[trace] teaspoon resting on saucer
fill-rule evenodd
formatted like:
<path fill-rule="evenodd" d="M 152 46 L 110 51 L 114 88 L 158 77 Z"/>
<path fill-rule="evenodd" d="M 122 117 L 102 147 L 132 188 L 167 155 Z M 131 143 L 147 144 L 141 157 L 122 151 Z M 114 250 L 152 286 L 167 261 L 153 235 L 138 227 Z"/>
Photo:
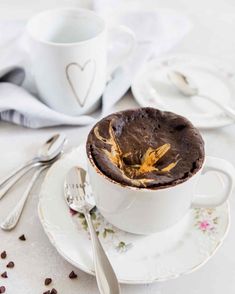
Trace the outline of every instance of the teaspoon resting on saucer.
<path fill-rule="evenodd" d="M 199 95 L 204 98 L 211 102 L 221 109 L 230 117 L 234 119 L 235 119 L 235 110 L 228 106 L 226 106 L 212 98 L 199 92 L 199 90 L 196 85 L 195 85 L 191 79 L 182 73 L 177 71 L 170 71 L 167 76 L 169 80 L 177 89 L 179 91 L 185 96 L 188 97 Z"/>
<path fill-rule="evenodd" d="M 71 209 L 78 212 L 83 213 L 87 222 L 88 227 L 90 234 L 92 243 L 94 263 L 96 278 L 99 290 L 101 294 L 117 294 L 121 293 L 117 278 L 115 273 L 112 267 L 100 242 L 93 225 L 91 218 L 90 211 L 95 207 L 89 196 L 86 192 L 86 171 L 82 168 L 78 167 L 74 167 L 67 174 L 64 186 L 65 198 L 66 202 Z"/>

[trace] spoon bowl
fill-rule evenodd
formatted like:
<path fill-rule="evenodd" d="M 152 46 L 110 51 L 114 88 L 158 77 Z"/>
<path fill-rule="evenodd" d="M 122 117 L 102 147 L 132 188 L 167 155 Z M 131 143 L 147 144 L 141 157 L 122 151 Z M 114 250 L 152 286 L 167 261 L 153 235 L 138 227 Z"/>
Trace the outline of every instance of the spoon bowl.
<path fill-rule="evenodd" d="M 51 160 L 60 154 L 65 145 L 67 141 L 67 140 L 64 134 L 56 134 L 51 137 L 42 145 L 34 159 L 34 161 L 46 162 Z"/>
<path fill-rule="evenodd" d="M 22 166 L 14 171 L 7 177 L 0 182 L 0 199 L 2 199 L 6 194 L 13 186 L 16 182 L 17 182 L 28 172 L 33 168 L 36 167 L 40 166 L 44 164 L 49 164 L 52 160 L 57 158 L 63 151 L 64 146 L 67 142 L 66 138 L 64 134 L 56 134 L 50 138 L 43 144 L 39 150 L 37 155 L 32 159 Z"/>
<path fill-rule="evenodd" d="M 181 93 L 185 96 L 194 96 L 198 94 L 198 89 L 191 79 L 183 74 L 177 71 L 171 71 L 169 72 L 168 72 L 167 76 L 170 81 L 176 88 Z"/>
<path fill-rule="evenodd" d="M 85 191 L 86 187 L 86 172 L 83 168 L 79 167 L 79 168 L 73 168 L 68 172 L 64 185 L 64 192 L 65 200 L 69 207 L 75 211 L 82 213 L 91 211 L 95 206 L 95 205 L 91 198 Z M 78 183 L 78 179 L 80 183 L 79 185 Z M 84 198 L 81 196 L 84 195 Z"/>

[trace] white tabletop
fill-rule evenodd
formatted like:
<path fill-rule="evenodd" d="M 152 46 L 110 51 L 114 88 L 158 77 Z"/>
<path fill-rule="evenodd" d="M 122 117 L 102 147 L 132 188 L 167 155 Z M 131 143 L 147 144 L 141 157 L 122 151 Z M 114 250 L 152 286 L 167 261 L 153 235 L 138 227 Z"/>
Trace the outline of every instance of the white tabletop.
<path fill-rule="evenodd" d="M 7 289 L 7 294 L 16 294 L 43 293 L 47 288 L 43 285 L 45 277 L 53 278 L 53 286 L 57 289 L 59 294 L 94 294 L 98 292 L 94 278 L 82 272 L 63 260 L 53 247 L 44 233 L 37 216 L 37 203 L 40 184 L 39 182 L 32 193 L 21 220 L 17 228 L 13 231 L 8 233 L 0 231 L 0 251 L 6 250 L 8 255 L 7 260 L 0 260 L 0 272 L 4 272 L 7 261 L 14 260 L 16 267 L 8 270 L 8 279 L 0 279 L 0 286 L 5 285 Z M 198 53 L 218 57 L 235 66 L 235 45 L 233 40 L 235 27 L 235 6 L 232 0 L 222 1 L 208 1 L 205 8 L 205 1 L 188 1 L 184 0 L 176 1 L 164 0 L 154 1 L 160 8 L 166 5 L 170 8 L 174 8 L 188 13 L 195 22 L 195 26 L 191 33 L 171 52 Z M 235 193 L 230 199 L 232 219 L 230 231 L 223 245 L 212 259 L 203 267 L 191 274 L 174 280 L 149 285 L 137 286 L 122 286 L 123 294 L 173 294 L 178 293 L 185 294 L 210 293 L 214 294 L 229 293 L 234 293 L 235 289 L 234 277 L 235 273 L 235 256 L 234 252 L 235 238 L 235 222 L 233 217 L 235 209 Z M 65 132 L 69 140 L 67 149 L 74 147 L 84 141 L 90 127 L 61 127 L 36 130 L 28 129 L 6 123 L 0 121 L 0 178 L 32 156 L 43 141 L 53 133 L 61 131 Z M 206 145 L 206 154 L 227 159 L 235 165 L 234 151 L 235 147 L 235 125 L 221 129 L 202 132 Z M 2 219 L 21 195 L 26 183 L 25 180 L 0 202 L 0 219 Z M 115 108 L 115 111 L 136 105 L 129 93 Z M 73 269 L 78 275 L 78 279 L 70 280 L 67 276 Z M 23 242 L 17 239 L 21 234 L 25 234 L 27 240 Z M 6 6 L 8 1 L 5 1 L 4 11 L 7 11 Z M 11 11 L 10 16 L 18 14 Z"/>

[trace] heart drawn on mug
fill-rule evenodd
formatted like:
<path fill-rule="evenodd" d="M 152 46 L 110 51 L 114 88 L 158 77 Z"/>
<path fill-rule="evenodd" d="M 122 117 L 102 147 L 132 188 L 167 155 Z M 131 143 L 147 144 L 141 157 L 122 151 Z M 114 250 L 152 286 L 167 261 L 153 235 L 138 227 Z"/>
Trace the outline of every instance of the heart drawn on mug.
<path fill-rule="evenodd" d="M 67 65 L 66 68 L 66 77 L 70 87 L 77 101 L 81 107 L 83 107 L 91 90 L 95 78 L 96 70 L 96 65 L 95 60 L 89 59 L 82 65 L 76 62 L 72 62 Z M 79 79 L 79 75 L 81 79 L 80 81 Z"/>

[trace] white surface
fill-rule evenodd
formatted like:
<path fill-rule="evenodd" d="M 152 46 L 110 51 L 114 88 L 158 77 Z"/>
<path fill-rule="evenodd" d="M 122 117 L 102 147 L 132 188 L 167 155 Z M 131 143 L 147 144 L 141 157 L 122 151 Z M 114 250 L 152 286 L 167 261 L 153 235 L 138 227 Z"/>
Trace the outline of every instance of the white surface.
<path fill-rule="evenodd" d="M 191 210 L 173 226 L 163 231 L 149 235 L 135 235 L 121 230 L 107 222 L 107 218 L 103 218 L 98 211 L 94 212 L 95 217 L 94 224 L 99 233 L 99 237 L 112 264 L 119 281 L 126 284 L 143 284 L 173 279 L 196 270 L 210 259 L 223 242 L 229 226 L 229 210 L 226 203 L 218 208 L 196 208 Z M 43 227 L 51 242 L 63 257 L 74 265 L 88 273 L 94 274 L 94 267 L 92 263 L 92 256 L 91 243 L 87 233 L 82 225 L 84 220 L 78 215 L 71 215 L 64 198 L 64 180 L 69 170 L 74 166 L 79 166 L 87 170 L 87 166 L 85 145 L 82 144 L 56 163 L 48 172 L 41 188 L 38 213 Z M 206 177 L 201 178 L 197 187 L 197 193 L 207 193 L 211 198 L 224 190 L 224 181 L 215 173 L 208 173 Z M 143 211 L 137 215 L 143 224 L 147 214 Z M 92 192 L 89 182 L 91 176 L 87 178 L 86 190 L 91 196 Z M 144 200 L 146 195 L 137 195 Z M 124 242 L 124 246 L 120 247 L 120 242 Z M 129 223 L 135 220 L 130 218 Z M 113 197 L 113 192 L 108 195 Z M 155 214 L 160 215 L 159 211 Z M 181 195 L 176 192 L 177 196 Z"/>
<path fill-rule="evenodd" d="M 53 286 L 62 294 L 98 294 L 98 292 L 94 278 L 74 268 L 60 257 L 53 247 L 44 233 L 37 216 L 36 211 L 38 186 L 36 188 L 27 205 L 20 224 L 15 231 L 8 233 L 0 231 L 0 249 L 8 251 L 9 258 L 15 261 L 16 267 L 9 271 L 9 278 L 5 280 L 1 279 L 4 284 L 10 288 L 7 294 L 18 294 L 42 293 L 45 288 L 43 284 L 44 278 L 48 276 L 54 279 Z M 235 43 L 234 39 L 235 21 L 235 6 L 233 0 L 201 0 L 195 1 L 181 0 L 177 1 L 169 0 L 154 0 L 155 6 L 173 8 L 189 13 L 195 23 L 194 29 L 173 52 L 186 52 L 212 56 L 223 59 L 235 67 Z M 232 218 L 230 231 L 223 245 L 214 257 L 202 268 L 191 274 L 172 281 L 140 286 L 122 286 L 122 294 L 201 294 L 212 293 L 210 294 L 234 293 L 235 289 L 234 277 L 235 273 L 235 257 L 234 253 L 235 237 L 235 223 L 234 219 L 235 207 L 235 194 L 233 193 L 230 201 Z M 32 156 L 41 142 L 51 134 L 57 131 L 63 130 L 69 138 L 69 147 L 76 146 L 85 139 L 90 127 L 52 128 L 41 130 L 31 130 L 0 122 L 0 156 L 1 160 L 0 171 L 0 176 L 4 175 L 12 169 Z M 235 164 L 234 152 L 235 148 L 235 126 L 233 125 L 219 130 L 203 131 L 203 135 L 206 143 L 207 154 L 224 158 Z M 39 10 L 37 1 L 29 1 L 3 0 L 0 5 L 1 17 L 18 18 L 29 11 Z M 4 217 L 22 192 L 23 186 L 17 189 L 0 203 L 0 217 Z M 116 106 L 117 110 L 136 105 L 131 98 L 126 97 Z M 79 275 L 79 280 L 70 280 L 66 277 L 73 268 Z M 18 235 L 26 233 L 27 240 L 25 243 L 18 241 Z M 46 7 L 55 5 L 55 1 L 39 1 Z M 5 260 L 0 260 L 0 270 L 4 271 Z M 62 1 L 58 3 L 69 4 L 76 1 Z M 31 9 L 32 2 L 35 3 L 35 7 Z M 215 21 L 214 14 L 219 15 Z M 151 2 L 146 0 L 146 5 Z"/>

